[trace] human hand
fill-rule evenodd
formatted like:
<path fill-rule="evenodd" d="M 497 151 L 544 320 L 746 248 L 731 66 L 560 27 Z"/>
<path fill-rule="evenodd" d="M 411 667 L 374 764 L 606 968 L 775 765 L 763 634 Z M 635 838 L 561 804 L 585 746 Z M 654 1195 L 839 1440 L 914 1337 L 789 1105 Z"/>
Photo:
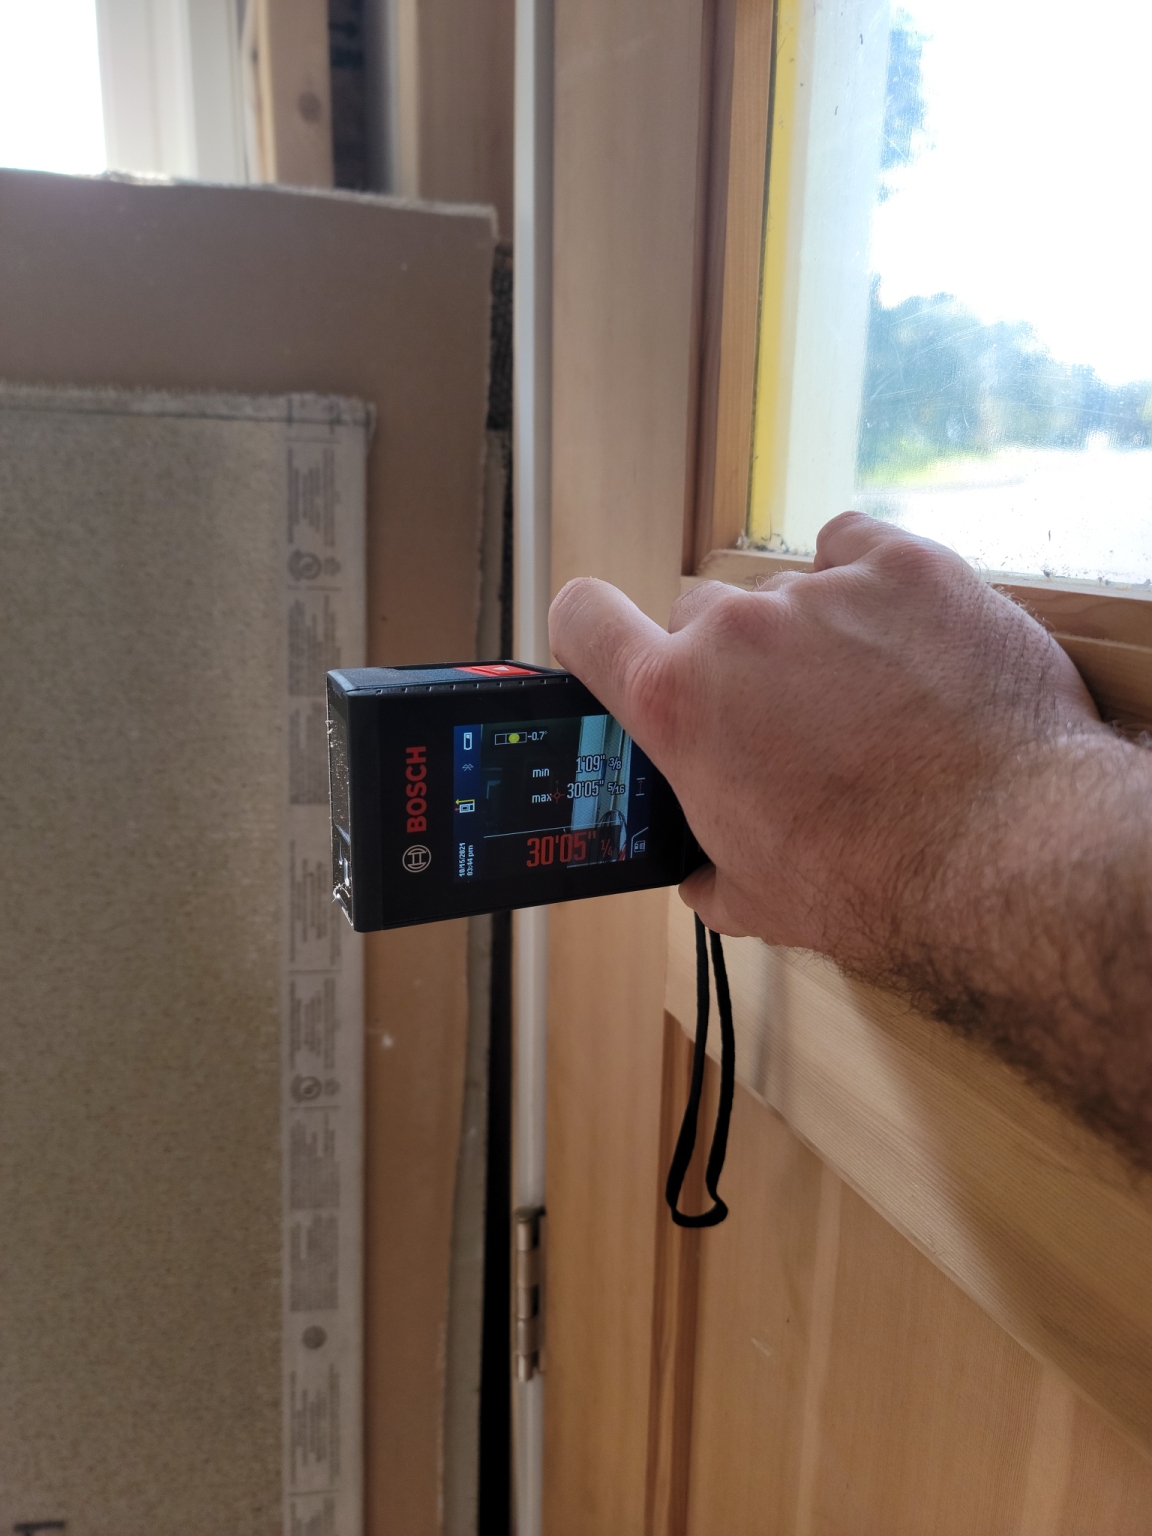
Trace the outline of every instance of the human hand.
<path fill-rule="evenodd" d="M 1071 660 L 1035 621 L 985 583 L 956 554 L 860 514 L 844 513 L 820 531 L 814 573 L 778 576 L 754 593 L 707 581 L 679 599 L 666 634 L 613 587 L 589 578 L 568 583 L 552 604 L 552 651 L 616 716 L 670 781 L 710 862 L 683 884 L 682 896 L 714 930 L 824 951 L 863 974 L 889 975 L 895 954 L 938 942 L 939 900 L 950 864 L 971 867 L 980 839 L 999 835 L 1016 784 L 1068 737 L 1106 731 Z"/>

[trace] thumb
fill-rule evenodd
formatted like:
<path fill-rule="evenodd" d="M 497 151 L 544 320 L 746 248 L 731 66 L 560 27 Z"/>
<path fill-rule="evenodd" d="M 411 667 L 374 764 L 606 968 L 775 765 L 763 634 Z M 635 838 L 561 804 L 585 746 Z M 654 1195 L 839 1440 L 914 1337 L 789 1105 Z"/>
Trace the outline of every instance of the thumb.
<path fill-rule="evenodd" d="M 550 648 L 561 664 L 576 675 L 629 733 L 644 738 L 646 725 L 644 699 L 651 691 L 641 686 L 641 679 L 651 680 L 651 669 L 664 657 L 670 645 L 670 636 L 615 587 L 593 578 L 579 578 L 568 583 L 553 600 L 549 615 Z"/>

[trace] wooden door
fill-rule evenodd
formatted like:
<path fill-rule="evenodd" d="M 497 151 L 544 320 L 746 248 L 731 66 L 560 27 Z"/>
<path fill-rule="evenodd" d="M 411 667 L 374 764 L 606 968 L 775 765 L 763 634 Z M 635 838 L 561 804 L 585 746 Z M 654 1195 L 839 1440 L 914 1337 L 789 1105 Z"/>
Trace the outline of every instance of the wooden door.
<path fill-rule="evenodd" d="M 549 1028 L 546 1528 L 550 1536 L 635 1532 L 815 1536 L 1133 1533 L 1152 1530 L 1152 1356 L 1145 1349 L 1152 1310 L 1152 1198 L 1129 1169 L 993 1062 L 960 1054 L 930 1092 L 907 1064 L 955 1046 L 941 1027 L 857 997 L 817 1007 L 818 982 L 783 969 L 761 945 L 737 950 L 742 1066 L 723 1188 L 733 1213 L 723 1227 L 695 1234 L 671 1227 L 661 1194 L 687 1081 L 684 924 L 665 894 L 644 893 L 556 909 L 553 926 Z M 563 0 L 557 5 L 553 584 L 590 572 L 621 585 L 652 617 L 665 621 L 685 571 L 746 580 L 739 557 L 707 554 L 736 540 L 742 516 L 721 440 L 744 433 L 754 365 L 732 306 L 756 302 L 747 246 L 760 227 L 727 193 L 764 177 L 730 125 L 768 111 L 739 71 L 771 42 L 771 9 L 757 0 Z M 755 1056 L 780 993 L 796 1040 L 821 1016 L 829 1052 L 853 1019 L 880 1075 L 871 1113 L 892 1158 L 878 1179 L 864 1131 L 799 1115 Z M 1148 692 L 1148 607 L 1128 613 L 1130 652 L 1093 652 L 1101 630 L 1055 610 L 1051 619 L 1098 692 L 1131 716 Z M 972 1126 L 999 1125 L 1001 1166 L 963 1156 Z M 941 1123 L 955 1129 L 950 1162 L 932 1137 Z M 819 1060 L 805 1079 L 820 1100 Z"/>

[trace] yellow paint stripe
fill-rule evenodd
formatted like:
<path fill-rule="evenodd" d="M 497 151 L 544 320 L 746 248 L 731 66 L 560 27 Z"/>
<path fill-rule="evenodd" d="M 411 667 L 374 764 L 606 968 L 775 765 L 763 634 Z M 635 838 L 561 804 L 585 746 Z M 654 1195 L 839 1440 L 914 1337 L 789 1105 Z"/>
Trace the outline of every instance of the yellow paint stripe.
<path fill-rule="evenodd" d="M 802 168 L 798 163 L 798 121 L 803 0 L 778 0 L 774 111 L 771 125 L 766 226 L 763 251 L 749 508 L 747 532 L 754 542 L 765 542 L 781 524 L 786 476 L 792 360 L 787 334 L 794 324 L 794 305 L 788 302 L 794 281 L 792 249 L 799 234 L 793 223 L 801 211 L 794 205 L 794 194 L 802 189 Z"/>

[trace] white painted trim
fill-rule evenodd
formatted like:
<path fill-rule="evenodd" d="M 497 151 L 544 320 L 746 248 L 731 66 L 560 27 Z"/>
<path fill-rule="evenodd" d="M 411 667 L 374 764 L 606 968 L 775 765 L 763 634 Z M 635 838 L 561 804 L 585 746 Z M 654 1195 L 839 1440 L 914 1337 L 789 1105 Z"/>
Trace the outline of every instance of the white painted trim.
<path fill-rule="evenodd" d="M 96 0 L 104 124 L 109 169 L 219 182 L 247 181 L 237 0 Z"/>
<path fill-rule="evenodd" d="M 420 197 L 420 127 L 419 0 L 364 0 L 364 23 L 369 186 L 374 190 L 411 198 Z"/>
<path fill-rule="evenodd" d="M 553 0 L 517 0 L 515 53 L 514 324 L 514 440 L 515 656 L 528 661 L 548 663 L 547 614 L 551 594 L 550 543 L 551 477 L 553 25 Z M 513 1205 L 539 1207 L 545 1204 L 545 1126 L 548 951 L 548 910 L 538 908 L 514 914 L 514 980 Z M 541 1536 L 543 1517 L 543 1376 L 538 1373 L 530 1381 L 513 1383 L 513 1507 L 516 1536 Z"/>

